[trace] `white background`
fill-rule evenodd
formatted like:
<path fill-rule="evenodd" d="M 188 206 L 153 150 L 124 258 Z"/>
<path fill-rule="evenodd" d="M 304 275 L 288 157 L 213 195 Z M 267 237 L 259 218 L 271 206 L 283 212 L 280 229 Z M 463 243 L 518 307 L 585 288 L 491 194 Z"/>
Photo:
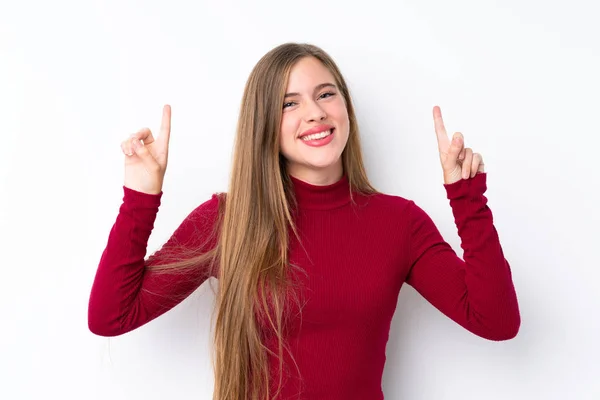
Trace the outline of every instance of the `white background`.
<path fill-rule="evenodd" d="M 369 175 L 379 190 L 416 200 L 432 217 L 457 252 L 460 244 L 443 188 L 431 113 L 433 105 L 441 105 L 449 133 L 462 131 L 468 146 L 483 154 L 488 174 L 488 198 L 507 258 L 511 262 L 522 313 L 522 329 L 515 340 L 497 343 L 477 338 L 443 316 L 406 285 L 402 290 L 389 341 L 383 388 L 388 399 L 600 399 L 599 213 L 600 196 L 597 161 L 599 153 L 600 35 L 594 1 L 438 1 L 186 1 L 2 1 L 0 8 L 0 327 L 0 399 L 210 399 L 213 387 L 209 356 L 209 319 L 214 297 L 207 284 L 169 313 L 130 334 L 110 339 L 94 336 L 87 329 L 87 302 L 95 270 L 122 198 L 123 158 L 118 143 L 143 125 L 157 130 L 164 102 L 173 106 L 170 160 L 163 201 L 148 250 L 157 249 L 193 208 L 227 186 L 234 131 L 243 85 L 254 63 L 271 48 L 288 40 L 318 44 L 334 57 L 349 82 L 357 107 Z"/>

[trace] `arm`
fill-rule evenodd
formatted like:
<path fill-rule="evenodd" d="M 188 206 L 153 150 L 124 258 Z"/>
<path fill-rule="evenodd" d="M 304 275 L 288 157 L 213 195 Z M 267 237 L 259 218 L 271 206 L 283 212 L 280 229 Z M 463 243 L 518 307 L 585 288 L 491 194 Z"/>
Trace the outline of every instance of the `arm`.
<path fill-rule="evenodd" d="M 505 260 L 497 232 L 493 224 L 493 217 L 485 196 L 487 174 L 481 173 L 470 179 L 456 182 L 445 186 L 461 241 L 461 246 L 464 251 L 464 261 L 460 259 L 441 235 L 429 216 L 415 204 L 411 203 L 410 217 L 411 231 L 410 256 L 410 271 L 407 277 L 407 283 L 414 287 L 425 299 L 447 316 L 471 332 L 484 338 L 492 340 L 506 340 L 515 337 L 520 327 L 520 314 L 509 263 Z"/>
<path fill-rule="evenodd" d="M 181 255 L 182 249 L 203 252 L 208 250 L 217 243 L 211 236 L 218 213 L 218 200 L 216 195 L 190 213 L 161 249 L 145 260 L 147 245 L 160 204 L 162 194 L 147 194 L 124 187 L 124 198 L 115 222 L 110 232 L 107 244 L 100 260 L 91 291 L 88 310 L 88 327 L 93 333 L 103 336 L 116 336 L 126 333 L 143 325 L 171 309 L 185 299 L 209 277 L 208 266 L 202 266 L 183 272 L 160 272 L 150 271 L 148 267 L 173 256 Z"/>

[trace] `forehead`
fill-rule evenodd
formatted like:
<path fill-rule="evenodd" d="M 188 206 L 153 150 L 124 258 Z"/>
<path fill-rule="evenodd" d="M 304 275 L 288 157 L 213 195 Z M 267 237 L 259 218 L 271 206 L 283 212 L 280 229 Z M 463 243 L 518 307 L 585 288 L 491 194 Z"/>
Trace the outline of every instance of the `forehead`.
<path fill-rule="evenodd" d="M 328 68 L 323 65 L 319 60 L 313 57 L 304 57 L 295 64 L 290 71 L 290 73 L 287 84 L 287 91 L 299 92 L 302 91 L 311 91 L 316 86 L 323 83 L 329 83 L 336 84 L 335 78 Z"/>

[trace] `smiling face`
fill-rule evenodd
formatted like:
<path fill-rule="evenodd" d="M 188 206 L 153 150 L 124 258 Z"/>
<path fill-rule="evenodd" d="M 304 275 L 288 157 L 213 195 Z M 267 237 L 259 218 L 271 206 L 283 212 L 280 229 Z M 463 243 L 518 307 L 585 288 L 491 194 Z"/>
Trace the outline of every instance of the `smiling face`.
<path fill-rule="evenodd" d="M 286 158 L 288 174 L 296 178 L 317 185 L 331 184 L 339 180 L 343 173 L 342 159 L 341 155 L 346 145 L 349 134 L 349 120 L 345 101 L 337 86 L 334 76 L 319 60 L 313 57 L 305 57 L 298 61 L 291 69 L 286 89 L 280 131 L 280 152 Z"/>

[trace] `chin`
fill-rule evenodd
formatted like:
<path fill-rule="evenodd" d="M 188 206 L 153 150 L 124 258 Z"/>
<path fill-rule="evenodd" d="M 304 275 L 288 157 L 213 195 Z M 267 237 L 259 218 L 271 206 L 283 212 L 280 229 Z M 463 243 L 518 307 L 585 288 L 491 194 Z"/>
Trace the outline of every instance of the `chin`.
<path fill-rule="evenodd" d="M 314 164 L 310 165 L 310 168 L 317 170 L 327 170 L 332 169 L 338 166 L 338 164 L 337 162 L 333 162 L 331 163 L 326 163 Z"/>

